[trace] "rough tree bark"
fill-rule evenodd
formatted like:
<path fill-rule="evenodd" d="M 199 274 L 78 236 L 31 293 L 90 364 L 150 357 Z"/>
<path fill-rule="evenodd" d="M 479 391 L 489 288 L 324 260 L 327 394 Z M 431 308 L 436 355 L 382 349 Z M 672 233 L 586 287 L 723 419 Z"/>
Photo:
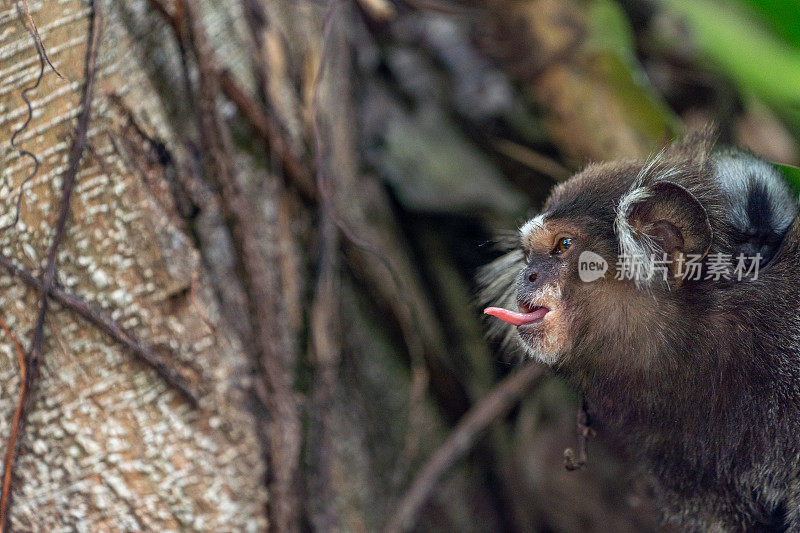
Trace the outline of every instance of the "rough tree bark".
<path fill-rule="evenodd" d="M 263 529 L 266 525 L 264 471 L 254 417 L 246 408 L 251 366 L 233 332 L 221 322 L 198 255 L 183 230 L 167 188 L 167 176 L 147 135 L 173 146 L 177 138 L 164 113 L 164 104 L 146 73 L 141 45 L 125 23 L 120 2 L 98 2 L 100 41 L 97 76 L 87 143 L 79 168 L 66 235 L 59 249 L 57 282 L 65 289 L 85 300 L 159 354 L 170 368 L 184 379 L 201 402 L 195 409 L 154 371 L 71 310 L 55 304 L 47 315 L 40 376 L 30 398 L 28 423 L 22 430 L 12 485 L 11 527 L 16 531 L 75 528 L 87 530 Z M 1 234 L 2 251 L 20 267 L 39 274 L 51 243 L 61 195 L 61 183 L 78 116 L 90 8 L 86 1 L 4 2 L 0 16 L 0 134 L 3 185 L 0 200 L 3 223 L 12 221 L 21 184 L 34 170 L 34 159 L 21 154 L 19 148 L 32 152 L 40 165 L 23 192 L 19 223 Z M 24 346 L 28 347 L 40 299 L 38 293 L 3 271 L 0 312 Z M 20 388 L 18 360 L 9 338 L 3 337 L 0 364 L 0 432 L 6 439 Z M 22 24 L 27 10 L 38 28 L 49 59 L 64 79 L 47 66 L 38 88 L 26 92 L 33 114 L 27 126 L 28 109 L 20 94 L 35 83 L 41 67 L 35 43 Z M 141 120 L 147 134 L 132 126 L 132 116 Z"/>

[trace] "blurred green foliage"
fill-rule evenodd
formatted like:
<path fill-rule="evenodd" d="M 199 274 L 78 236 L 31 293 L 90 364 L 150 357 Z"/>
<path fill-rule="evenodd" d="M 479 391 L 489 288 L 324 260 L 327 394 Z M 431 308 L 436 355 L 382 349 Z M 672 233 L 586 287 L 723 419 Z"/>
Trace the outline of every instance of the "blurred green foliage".
<path fill-rule="evenodd" d="M 634 31 L 628 18 L 618 3 L 613 0 L 596 0 L 590 4 L 588 16 L 589 30 L 587 48 L 594 57 L 596 67 L 600 69 L 616 97 L 621 101 L 628 120 L 657 140 L 666 130 L 673 138 L 680 130 L 679 120 L 650 84 L 637 58 Z"/>
<path fill-rule="evenodd" d="M 800 3 L 796 0 L 744 0 L 741 2 L 751 7 L 769 26 L 774 31 L 789 43 L 796 47 L 800 47 Z"/>
<path fill-rule="evenodd" d="M 780 164 L 774 164 L 783 175 L 786 179 L 792 189 L 796 194 L 800 194 L 800 168 L 795 166 Z"/>
<path fill-rule="evenodd" d="M 795 0 L 730 0 L 723 3 L 715 0 L 665 0 L 666 4 L 676 11 L 688 25 L 697 51 L 724 75 L 732 80 L 744 94 L 759 99 L 771 107 L 776 114 L 785 120 L 795 133 L 800 132 L 800 4 Z"/>

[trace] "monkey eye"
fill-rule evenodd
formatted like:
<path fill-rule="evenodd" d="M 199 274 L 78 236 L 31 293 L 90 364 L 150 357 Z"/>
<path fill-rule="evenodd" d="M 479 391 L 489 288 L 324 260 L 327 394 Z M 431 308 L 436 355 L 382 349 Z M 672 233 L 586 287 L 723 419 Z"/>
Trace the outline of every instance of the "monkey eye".
<path fill-rule="evenodd" d="M 572 244 L 572 237 L 564 237 L 559 239 L 552 253 L 554 255 L 562 254 L 568 250 Z"/>

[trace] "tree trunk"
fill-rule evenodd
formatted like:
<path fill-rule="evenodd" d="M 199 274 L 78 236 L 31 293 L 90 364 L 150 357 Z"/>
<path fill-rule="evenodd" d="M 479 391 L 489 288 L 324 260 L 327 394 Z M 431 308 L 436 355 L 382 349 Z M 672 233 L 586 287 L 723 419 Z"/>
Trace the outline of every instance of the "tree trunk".
<path fill-rule="evenodd" d="M 66 233 L 58 252 L 58 284 L 87 302 L 154 350 L 201 400 L 196 409 L 146 365 L 71 310 L 55 305 L 47 315 L 40 375 L 34 385 L 14 470 L 10 524 L 14 530 L 77 529 L 91 530 L 260 529 L 265 526 L 265 473 L 254 416 L 248 408 L 251 365 L 234 333 L 220 319 L 204 268 L 169 195 L 170 165 L 162 160 L 180 141 L 165 111 L 167 106 L 149 78 L 141 39 L 125 22 L 127 6 L 109 1 L 96 3 L 100 35 L 97 75 L 86 147 L 81 160 Z M 13 220 L 22 183 L 26 181 L 17 225 L 2 232 L 2 250 L 19 267 L 39 274 L 52 242 L 68 151 L 75 136 L 92 8 L 86 1 L 20 2 L 21 19 L 13 2 L 4 5 L 0 20 L 2 51 L 0 58 L 0 144 L 3 148 L 1 209 L 4 224 Z M 2 273 L 2 315 L 24 347 L 28 347 L 41 300 L 39 292 Z M 9 338 L 3 337 L 0 369 L 3 385 L 0 400 L 0 434 L 7 436 L 20 389 L 20 368 Z M 37 88 L 33 89 L 41 69 L 35 41 L 22 25 L 27 9 L 38 30 L 50 61 Z M 29 112 L 21 94 L 30 99 L 32 117 L 26 125 Z M 154 139 L 166 143 L 162 154 Z"/>

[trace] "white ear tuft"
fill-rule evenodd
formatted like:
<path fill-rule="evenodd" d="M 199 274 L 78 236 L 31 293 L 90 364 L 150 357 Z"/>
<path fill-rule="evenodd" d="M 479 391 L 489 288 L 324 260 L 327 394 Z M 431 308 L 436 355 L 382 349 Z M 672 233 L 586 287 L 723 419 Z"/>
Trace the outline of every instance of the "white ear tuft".
<path fill-rule="evenodd" d="M 669 180 L 684 170 L 681 165 L 666 165 L 664 160 L 669 146 L 666 146 L 646 162 L 637 174 L 627 193 L 622 197 L 617 207 L 615 221 L 615 230 L 620 246 L 621 255 L 619 268 L 632 277 L 639 288 L 646 287 L 658 276 L 654 276 L 654 259 L 662 257 L 664 252 L 658 244 L 647 234 L 637 231 L 630 223 L 628 218 L 631 210 L 634 205 L 647 199 L 653 195 L 651 184 Z"/>
<path fill-rule="evenodd" d="M 618 267 L 631 274 L 638 288 L 648 286 L 654 276 L 650 275 L 654 272 L 653 258 L 661 257 L 663 252 L 657 244 L 648 235 L 638 232 L 633 228 L 628 219 L 629 212 L 633 205 L 651 197 L 652 193 L 648 187 L 636 187 L 623 196 L 617 208 L 615 222 L 615 231 L 620 245 L 621 263 Z"/>

